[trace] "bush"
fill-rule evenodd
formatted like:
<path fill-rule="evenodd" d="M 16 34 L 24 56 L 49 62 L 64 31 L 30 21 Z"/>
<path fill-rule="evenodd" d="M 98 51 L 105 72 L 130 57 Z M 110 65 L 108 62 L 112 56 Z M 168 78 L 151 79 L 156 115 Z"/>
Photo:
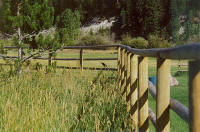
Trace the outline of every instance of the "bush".
<path fill-rule="evenodd" d="M 84 36 L 78 40 L 77 45 L 94 46 L 92 45 L 103 45 L 112 44 L 113 43 L 107 36 L 97 35 L 93 35 L 89 34 L 89 35 Z"/>
<path fill-rule="evenodd" d="M 160 36 L 155 35 L 151 35 L 148 37 L 149 47 L 147 48 L 168 48 L 173 46 L 173 44 L 169 42 L 169 41 L 159 37 Z"/>
<path fill-rule="evenodd" d="M 148 41 L 141 37 L 132 38 L 131 36 L 127 35 L 123 35 L 122 38 L 122 44 L 124 44 L 130 46 L 134 48 L 140 48 L 141 49 L 149 47 L 148 46 Z"/>

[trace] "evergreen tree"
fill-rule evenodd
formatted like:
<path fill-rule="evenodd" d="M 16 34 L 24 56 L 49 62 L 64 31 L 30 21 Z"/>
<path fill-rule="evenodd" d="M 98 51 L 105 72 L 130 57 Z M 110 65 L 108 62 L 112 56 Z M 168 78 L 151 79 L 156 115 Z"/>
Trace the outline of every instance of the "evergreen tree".
<path fill-rule="evenodd" d="M 53 18 L 54 10 L 51 6 L 49 6 L 48 0 L 44 0 L 40 1 L 41 0 L 36 1 L 26 0 L 3 0 L 3 5 L 1 11 L 2 11 L 0 17 L 1 15 L 0 24 L 1 25 L 0 30 L 4 33 L 11 34 L 15 34 L 15 32 L 17 36 L 16 40 L 16 44 L 19 48 L 19 58 L 21 61 L 22 57 L 22 51 L 21 47 L 27 37 L 32 36 L 33 33 L 36 34 L 42 30 L 48 29 L 52 27 L 54 16 Z"/>
<path fill-rule="evenodd" d="M 22 62 L 27 58 L 22 59 L 22 45 L 26 43 L 32 47 L 32 48 L 36 48 L 43 51 L 45 50 L 49 50 L 51 58 L 53 52 L 57 49 L 63 47 L 61 46 L 72 44 L 72 42 L 79 33 L 80 23 L 80 16 L 77 11 L 74 13 L 69 10 L 67 10 L 61 15 L 60 20 L 58 16 L 57 20 L 58 22 L 57 27 L 54 27 L 54 22 L 56 22 L 55 14 L 54 9 L 52 5 L 52 1 L 48 0 L 34 0 L 36 1 L 28 0 L 3 0 L 3 4 L 0 15 L 1 16 L 0 23 L 0 31 L 6 34 L 16 34 L 16 44 L 19 48 L 19 61 Z M 54 32 L 49 32 L 47 31 L 52 28 L 55 28 Z"/>

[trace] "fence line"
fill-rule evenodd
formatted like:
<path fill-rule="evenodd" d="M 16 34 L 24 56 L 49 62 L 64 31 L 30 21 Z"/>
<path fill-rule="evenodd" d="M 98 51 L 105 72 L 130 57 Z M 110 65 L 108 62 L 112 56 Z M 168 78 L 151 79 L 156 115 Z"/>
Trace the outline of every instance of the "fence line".
<path fill-rule="evenodd" d="M 57 68 L 72 69 L 76 69 L 99 70 L 107 70 L 114 71 L 118 70 L 115 68 L 111 68 L 104 65 L 101 65 L 104 67 L 84 67 L 84 61 L 109 61 L 113 60 L 114 61 L 118 59 L 118 58 L 86 58 L 83 57 L 84 51 L 85 50 L 106 50 L 117 49 L 116 46 L 118 45 L 102 45 L 98 46 L 94 46 L 96 47 L 90 46 L 72 46 L 64 47 L 61 49 L 58 50 L 67 49 L 76 49 L 80 50 L 79 54 L 79 58 L 62 58 L 46 57 L 31 57 L 30 59 L 42 60 L 46 60 L 51 62 L 51 60 L 58 61 L 79 61 L 79 66 L 77 67 L 71 67 L 61 66 L 57 66 Z M 2 56 L 1 58 L 11 59 L 15 59 L 19 57 L 17 56 Z M 4 49 L 18 49 L 18 47 L 16 46 L 5 46 Z M 27 47 L 23 47 L 23 49 L 29 48 Z"/>
<path fill-rule="evenodd" d="M 118 63 L 118 80 L 120 88 L 124 90 L 134 97 L 130 107 L 131 107 L 130 111 L 131 117 L 136 122 L 136 126 L 135 131 L 145 132 L 149 131 L 148 120 L 149 118 L 156 128 L 157 132 L 170 132 L 170 118 L 169 114 L 171 109 L 184 120 L 190 125 L 190 132 L 196 132 L 200 130 L 200 102 L 199 104 L 200 96 L 200 61 L 197 60 L 200 59 L 200 44 L 191 44 L 189 45 L 181 46 L 173 48 L 161 49 L 149 49 L 145 50 L 139 49 L 135 49 L 128 46 L 122 45 L 118 45 L 118 54 L 122 56 L 118 58 Z M 181 59 L 190 59 L 189 71 L 190 75 L 189 96 L 190 97 L 189 102 L 190 106 L 189 109 L 182 104 L 177 100 L 170 98 L 170 81 L 169 77 L 170 73 L 170 59 L 180 60 Z M 148 69 L 148 62 L 143 60 L 148 57 L 152 57 L 157 58 L 157 83 L 156 88 L 147 80 L 148 74 L 145 69 Z M 126 65 L 124 68 L 124 60 L 129 56 L 138 56 L 138 61 L 139 59 L 137 66 L 131 66 L 132 69 L 128 70 Z M 156 100 L 156 115 L 148 106 L 148 97 L 147 86 L 152 95 Z M 130 71 L 130 78 L 131 82 L 127 81 L 123 81 L 126 76 L 126 71 Z M 138 62 L 131 59 L 130 64 L 131 65 Z M 138 83 L 133 86 L 133 82 L 138 79 Z M 138 96 L 134 96 L 137 94 L 132 91 L 138 91 Z M 137 77 L 131 76 L 137 73 Z M 125 86 L 129 86 L 130 82 L 130 90 Z M 133 115 L 137 115 L 138 112 L 138 116 L 131 116 Z"/>
<path fill-rule="evenodd" d="M 114 58 L 117 60 L 118 87 L 123 91 L 122 94 L 125 95 L 127 103 L 127 109 L 133 122 L 135 125 L 135 131 L 145 132 L 149 132 L 149 119 L 151 120 L 156 128 L 156 131 L 169 132 L 170 130 L 170 118 L 169 113 L 171 109 L 176 112 L 179 116 L 189 124 L 190 128 L 190 132 L 198 132 L 200 129 L 200 102 L 199 104 L 200 96 L 200 44 L 196 43 L 194 44 L 180 46 L 173 48 L 151 49 L 135 49 L 128 46 L 122 45 L 116 45 L 84 46 L 75 46 L 65 47 L 62 49 L 80 49 L 80 58 L 77 60 L 80 60 L 80 69 L 85 69 L 82 65 L 84 59 L 82 55 L 83 53 L 83 49 L 97 50 L 104 49 L 108 49 L 112 48 L 117 49 L 118 53 L 118 58 Z M 170 60 L 174 60 L 173 59 L 177 60 L 186 59 L 190 59 L 189 70 L 189 109 L 182 104 L 178 101 L 170 98 L 170 83 L 169 79 L 170 71 Z M 148 82 L 148 57 L 153 57 L 157 59 L 157 82 L 156 89 L 152 84 Z M 148 89 L 156 101 L 156 115 L 148 106 Z M 7 48 L 14 48 L 12 47 L 4 47 Z"/>

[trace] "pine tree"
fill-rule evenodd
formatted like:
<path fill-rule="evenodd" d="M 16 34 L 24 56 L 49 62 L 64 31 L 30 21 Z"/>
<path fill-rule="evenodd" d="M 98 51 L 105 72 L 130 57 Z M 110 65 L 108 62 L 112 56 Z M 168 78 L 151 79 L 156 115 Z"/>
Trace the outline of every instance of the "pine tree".
<path fill-rule="evenodd" d="M 51 57 L 54 51 L 62 47 L 62 46 L 72 44 L 72 42 L 79 33 L 80 25 L 80 17 L 78 12 L 73 13 L 69 11 L 68 12 L 60 17 L 55 18 L 54 13 L 55 15 L 54 9 L 52 5 L 53 4 L 51 0 L 34 0 L 36 1 L 28 0 L 4 0 L 0 15 L 2 19 L 0 19 L 0 26 L 1 24 L 0 31 L 6 34 L 12 34 L 10 35 L 16 34 L 16 44 L 19 48 L 19 61 L 22 62 L 28 58 L 22 58 L 22 45 L 27 44 L 33 48 L 37 48 L 41 52 L 48 49 Z M 63 26 L 57 25 L 57 27 L 54 26 L 54 23 L 56 23 L 56 19 L 62 22 Z M 47 31 L 52 28 L 55 28 L 54 32 Z M 69 15 L 65 17 L 66 14 Z"/>
<path fill-rule="evenodd" d="M 2 13 L 1 14 L 2 18 L 0 21 L 0 25 L 1 25 L 0 29 L 3 33 L 10 34 L 15 34 L 15 32 L 17 36 L 16 40 L 16 44 L 19 48 L 19 58 L 21 61 L 22 57 L 22 51 L 21 47 L 22 45 L 25 41 L 27 37 L 32 36 L 33 33 L 36 34 L 40 32 L 42 30 L 48 29 L 52 26 L 54 18 L 53 16 L 54 12 L 54 9 L 48 5 L 49 0 L 44 0 L 40 1 L 40 0 L 32 2 L 31 0 L 4 0 L 3 3 Z"/>

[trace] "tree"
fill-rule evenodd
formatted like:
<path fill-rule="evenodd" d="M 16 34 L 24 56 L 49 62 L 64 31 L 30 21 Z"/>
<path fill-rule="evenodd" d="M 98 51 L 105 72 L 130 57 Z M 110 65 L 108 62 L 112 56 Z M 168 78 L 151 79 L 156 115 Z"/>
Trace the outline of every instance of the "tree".
<path fill-rule="evenodd" d="M 120 29 L 121 33 L 117 36 L 128 33 L 134 37 L 136 37 L 140 36 L 146 38 L 151 34 L 156 34 L 164 36 L 169 37 L 169 33 L 170 13 L 170 0 L 161 0 L 163 1 L 157 0 L 134 0 L 136 1 L 130 0 L 119 0 L 119 7 L 121 10 L 121 15 L 119 20 L 121 21 L 121 26 L 117 26 L 122 28 Z M 125 25 L 124 23 L 125 20 Z"/>
<path fill-rule="evenodd" d="M 55 14 L 54 9 L 52 5 L 52 0 L 34 0 L 36 1 L 28 0 L 3 0 L 3 5 L 1 9 L 0 16 L 1 16 L 0 21 L 0 29 L 4 34 L 11 35 L 15 35 L 16 45 L 19 49 L 19 62 L 23 62 L 28 59 L 29 59 L 35 55 L 41 54 L 43 52 L 48 50 L 51 57 L 53 52 L 65 45 L 73 44 L 71 40 L 74 40 L 76 35 L 78 35 L 80 26 L 80 14 L 76 11 L 74 13 L 69 10 L 65 11 L 61 16 L 56 18 L 54 15 Z M 33 54 L 31 52 L 29 57 L 23 58 L 22 55 L 22 45 L 26 44 L 33 48 L 37 48 L 39 52 Z M 58 24 L 56 26 L 54 23 L 57 19 Z M 53 32 L 49 29 L 55 29 Z"/>
<path fill-rule="evenodd" d="M 1 9 L 1 15 L 0 25 L 1 25 L 0 29 L 3 33 L 12 35 L 16 33 L 16 44 L 19 48 L 19 58 L 21 61 L 22 57 L 22 49 L 21 47 L 24 42 L 26 42 L 26 39 L 31 36 L 34 37 L 33 33 L 34 34 L 38 33 L 42 30 L 48 29 L 52 26 L 54 18 L 53 16 L 54 12 L 54 11 L 53 7 L 49 6 L 48 0 L 44 0 L 40 1 L 41 0 L 36 1 L 26 0 L 3 0 L 3 5 Z"/>
<path fill-rule="evenodd" d="M 81 26 L 80 19 L 80 15 L 78 11 L 74 11 L 74 12 L 69 9 L 67 9 L 61 14 L 62 15 L 57 17 L 56 27 L 55 31 L 47 33 L 45 37 L 44 34 L 39 34 L 36 38 L 36 43 L 38 48 L 41 49 L 48 49 L 49 51 L 49 65 L 51 65 L 51 59 L 53 55 L 53 54 L 56 50 L 61 48 L 65 46 L 74 45 L 75 40 L 78 38 L 80 31 L 80 24 Z"/>

